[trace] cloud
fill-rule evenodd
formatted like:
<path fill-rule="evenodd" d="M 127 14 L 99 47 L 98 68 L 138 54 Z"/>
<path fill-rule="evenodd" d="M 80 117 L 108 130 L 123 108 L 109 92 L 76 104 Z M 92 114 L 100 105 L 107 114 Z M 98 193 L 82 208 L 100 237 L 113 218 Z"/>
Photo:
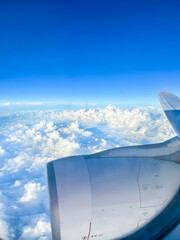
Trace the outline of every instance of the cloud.
<path fill-rule="evenodd" d="M 152 106 L 146 107 L 138 107 L 131 109 L 122 108 L 110 105 L 104 108 L 99 108 L 71 110 L 49 110 L 25 111 L 0 114 L 0 119 L 2 123 L 0 127 L 0 156 L 1 160 L 0 175 L 0 188 L 1 192 L 0 199 L 0 238 L 7 239 L 51 239 L 49 209 L 46 173 L 46 163 L 52 160 L 65 156 L 81 154 L 88 154 L 114 147 L 148 143 L 161 142 L 174 136 L 173 130 L 160 109 Z"/>
<path fill-rule="evenodd" d="M 39 200 L 39 193 L 43 191 L 45 188 L 45 186 L 41 186 L 41 184 L 40 183 L 30 182 L 24 185 L 25 192 L 24 195 L 20 198 L 20 202 L 30 202 L 38 200 L 37 201 Z M 17 187 L 17 184 L 16 185 Z"/>
<path fill-rule="evenodd" d="M 0 155 L 2 155 L 6 152 L 5 151 L 0 145 Z"/>
<path fill-rule="evenodd" d="M 33 222 L 29 225 L 31 226 L 25 226 L 22 231 L 22 236 L 21 234 L 20 240 L 35 240 L 33 239 L 42 240 L 46 240 L 50 238 L 51 236 L 51 229 L 49 221 L 46 220 L 44 216 L 41 216 L 35 223 Z"/>
<path fill-rule="evenodd" d="M 21 184 L 22 183 L 18 180 L 17 179 L 12 187 L 19 187 Z"/>
<path fill-rule="evenodd" d="M 46 103 L 40 102 L 0 102 L 0 106 L 4 106 L 5 107 L 9 106 L 24 105 L 41 105 Z"/>
<path fill-rule="evenodd" d="M 4 240 L 8 240 L 13 238 L 14 236 L 13 232 L 9 227 L 9 225 L 7 221 L 8 217 L 6 214 L 6 203 L 7 205 L 9 201 L 8 200 L 3 194 L 1 190 L 0 192 L 0 238 Z"/>
<path fill-rule="evenodd" d="M 9 239 L 9 235 L 8 237 L 9 234 L 9 231 L 8 224 L 4 221 L 0 219 L 0 238 L 4 240 L 8 240 Z"/>
<path fill-rule="evenodd" d="M 0 103 L 0 106 L 7 106 L 11 105 L 11 102 L 2 102 L 4 103 Z"/>
<path fill-rule="evenodd" d="M 84 136 L 84 137 L 88 137 L 92 135 L 92 132 L 88 131 L 83 130 L 85 129 L 80 128 L 78 122 L 76 121 L 74 122 L 73 122 L 67 127 L 63 128 L 63 132 L 70 135 L 70 134 L 74 136 L 75 138 L 75 134 L 78 135 L 78 134 Z"/>

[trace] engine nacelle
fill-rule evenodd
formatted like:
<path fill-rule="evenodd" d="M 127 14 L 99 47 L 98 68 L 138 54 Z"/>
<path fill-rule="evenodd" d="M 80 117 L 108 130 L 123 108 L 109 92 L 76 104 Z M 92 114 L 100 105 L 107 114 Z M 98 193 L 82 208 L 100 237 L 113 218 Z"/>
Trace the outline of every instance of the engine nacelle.
<path fill-rule="evenodd" d="M 136 229 L 156 215 L 168 202 L 174 194 L 179 186 L 180 165 L 174 162 L 164 161 L 153 158 L 133 158 L 129 157 L 113 158 L 109 157 L 95 158 L 84 156 L 79 156 L 61 159 L 48 163 L 48 177 L 50 198 L 53 239 L 58 240 L 67 240 L 71 239 L 76 240 L 82 240 L 96 239 L 101 240 L 117 238 Z"/>

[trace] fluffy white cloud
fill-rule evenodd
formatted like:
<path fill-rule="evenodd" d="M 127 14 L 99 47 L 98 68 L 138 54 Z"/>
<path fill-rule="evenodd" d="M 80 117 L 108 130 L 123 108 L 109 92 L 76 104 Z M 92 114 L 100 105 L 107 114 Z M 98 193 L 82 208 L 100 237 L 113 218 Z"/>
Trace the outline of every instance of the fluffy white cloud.
<path fill-rule="evenodd" d="M 174 136 L 174 133 L 170 125 L 162 113 L 161 109 L 152 106 L 146 107 L 138 107 L 131 109 L 120 108 L 109 104 L 106 108 L 81 109 L 77 110 L 56 110 L 26 111 L 11 113 L 5 113 L 0 115 L 0 120 L 4 123 L 0 125 L 0 156 L 1 160 L 0 175 L 0 188 L 1 192 L 0 199 L 0 238 L 7 239 L 51 239 L 50 228 L 49 209 L 46 174 L 46 163 L 54 159 L 70 155 L 83 154 L 88 154 L 114 147 L 127 145 L 160 142 Z"/>
<path fill-rule="evenodd" d="M 17 179 L 12 187 L 19 187 L 21 185 L 21 181 L 18 180 Z"/>
<path fill-rule="evenodd" d="M 3 195 L 2 191 L 0 191 L 0 238 L 4 240 L 8 240 L 13 238 L 14 237 L 14 233 L 13 235 L 12 230 L 9 229 L 9 225 L 7 221 L 8 217 L 6 214 L 6 204 L 9 202 L 7 198 Z"/>
<path fill-rule="evenodd" d="M 41 184 L 40 183 L 30 182 L 24 185 L 25 192 L 24 195 L 20 198 L 20 202 L 30 202 L 38 200 L 39 194 L 39 193 L 45 189 L 45 186 L 41 186 Z"/>
<path fill-rule="evenodd" d="M 34 221 L 31 222 L 30 226 L 25 226 L 22 230 L 22 234 L 20 238 L 20 240 L 35 240 L 33 239 L 44 240 L 49 239 L 51 235 L 51 229 L 49 221 L 46 220 L 44 216 L 41 216 L 40 219 L 38 219 L 34 224 Z"/>
<path fill-rule="evenodd" d="M 5 151 L 0 145 L 0 155 L 2 155 L 6 152 Z"/>
<path fill-rule="evenodd" d="M 9 229 L 8 224 L 4 221 L 0 219 L 0 238 L 4 240 L 8 240 L 9 238 Z"/>
<path fill-rule="evenodd" d="M 74 122 L 73 122 L 67 127 L 63 128 L 63 132 L 70 135 L 70 134 L 73 135 L 74 138 L 76 133 L 77 134 L 81 135 L 85 137 L 88 137 L 92 135 L 92 132 L 88 131 L 84 131 L 86 130 L 80 128 L 78 122 L 76 121 Z"/>

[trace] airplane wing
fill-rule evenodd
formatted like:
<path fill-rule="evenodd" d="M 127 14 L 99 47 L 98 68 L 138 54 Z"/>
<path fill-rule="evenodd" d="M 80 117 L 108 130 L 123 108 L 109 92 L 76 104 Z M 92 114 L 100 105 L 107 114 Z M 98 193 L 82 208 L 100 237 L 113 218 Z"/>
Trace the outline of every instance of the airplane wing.
<path fill-rule="evenodd" d="M 48 184 L 50 204 L 51 220 L 52 232 L 53 240 L 86 240 L 95 239 L 99 240 L 116 239 L 139 228 L 150 220 L 155 216 L 164 208 L 174 195 L 179 186 L 180 163 L 180 142 L 179 137 L 175 137 L 165 142 L 156 144 L 118 148 L 112 149 L 94 154 L 69 157 L 56 160 L 48 163 L 47 168 Z M 169 93 L 167 97 L 164 93 L 160 95 L 163 103 L 163 107 L 172 105 L 177 108 L 178 104 L 176 100 L 169 99 Z M 177 121 L 174 125 L 173 118 L 171 118 L 171 123 L 177 132 Z"/>
<path fill-rule="evenodd" d="M 159 99 L 162 107 L 167 117 L 173 128 L 179 137 L 180 137 L 180 99 L 179 97 L 167 92 L 161 92 L 159 95 Z"/>

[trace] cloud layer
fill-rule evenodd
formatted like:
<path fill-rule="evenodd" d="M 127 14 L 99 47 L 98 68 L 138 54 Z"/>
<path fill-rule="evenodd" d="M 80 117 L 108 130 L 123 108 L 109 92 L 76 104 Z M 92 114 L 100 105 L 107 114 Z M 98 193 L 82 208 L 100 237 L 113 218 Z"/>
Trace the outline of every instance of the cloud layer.
<path fill-rule="evenodd" d="M 7 239 L 18 239 L 23 240 L 28 239 L 51 239 L 49 210 L 46 175 L 46 162 L 65 156 L 80 154 L 88 154 L 110 148 L 120 146 L 159 142 L 175 136 L 168 122 L 162 113 L 161 109 L 152 106 L 146 107 L 138 107 L 131 109 L 120 108 L 109 104 L 106 108 L 102 108 L 71 110 L 53 110 L 31 111 L 25 111 L 13 113 L 5 113 L 0 115 L 0 158 L 1 162 L 0 175 L 0 238 Z"/>

